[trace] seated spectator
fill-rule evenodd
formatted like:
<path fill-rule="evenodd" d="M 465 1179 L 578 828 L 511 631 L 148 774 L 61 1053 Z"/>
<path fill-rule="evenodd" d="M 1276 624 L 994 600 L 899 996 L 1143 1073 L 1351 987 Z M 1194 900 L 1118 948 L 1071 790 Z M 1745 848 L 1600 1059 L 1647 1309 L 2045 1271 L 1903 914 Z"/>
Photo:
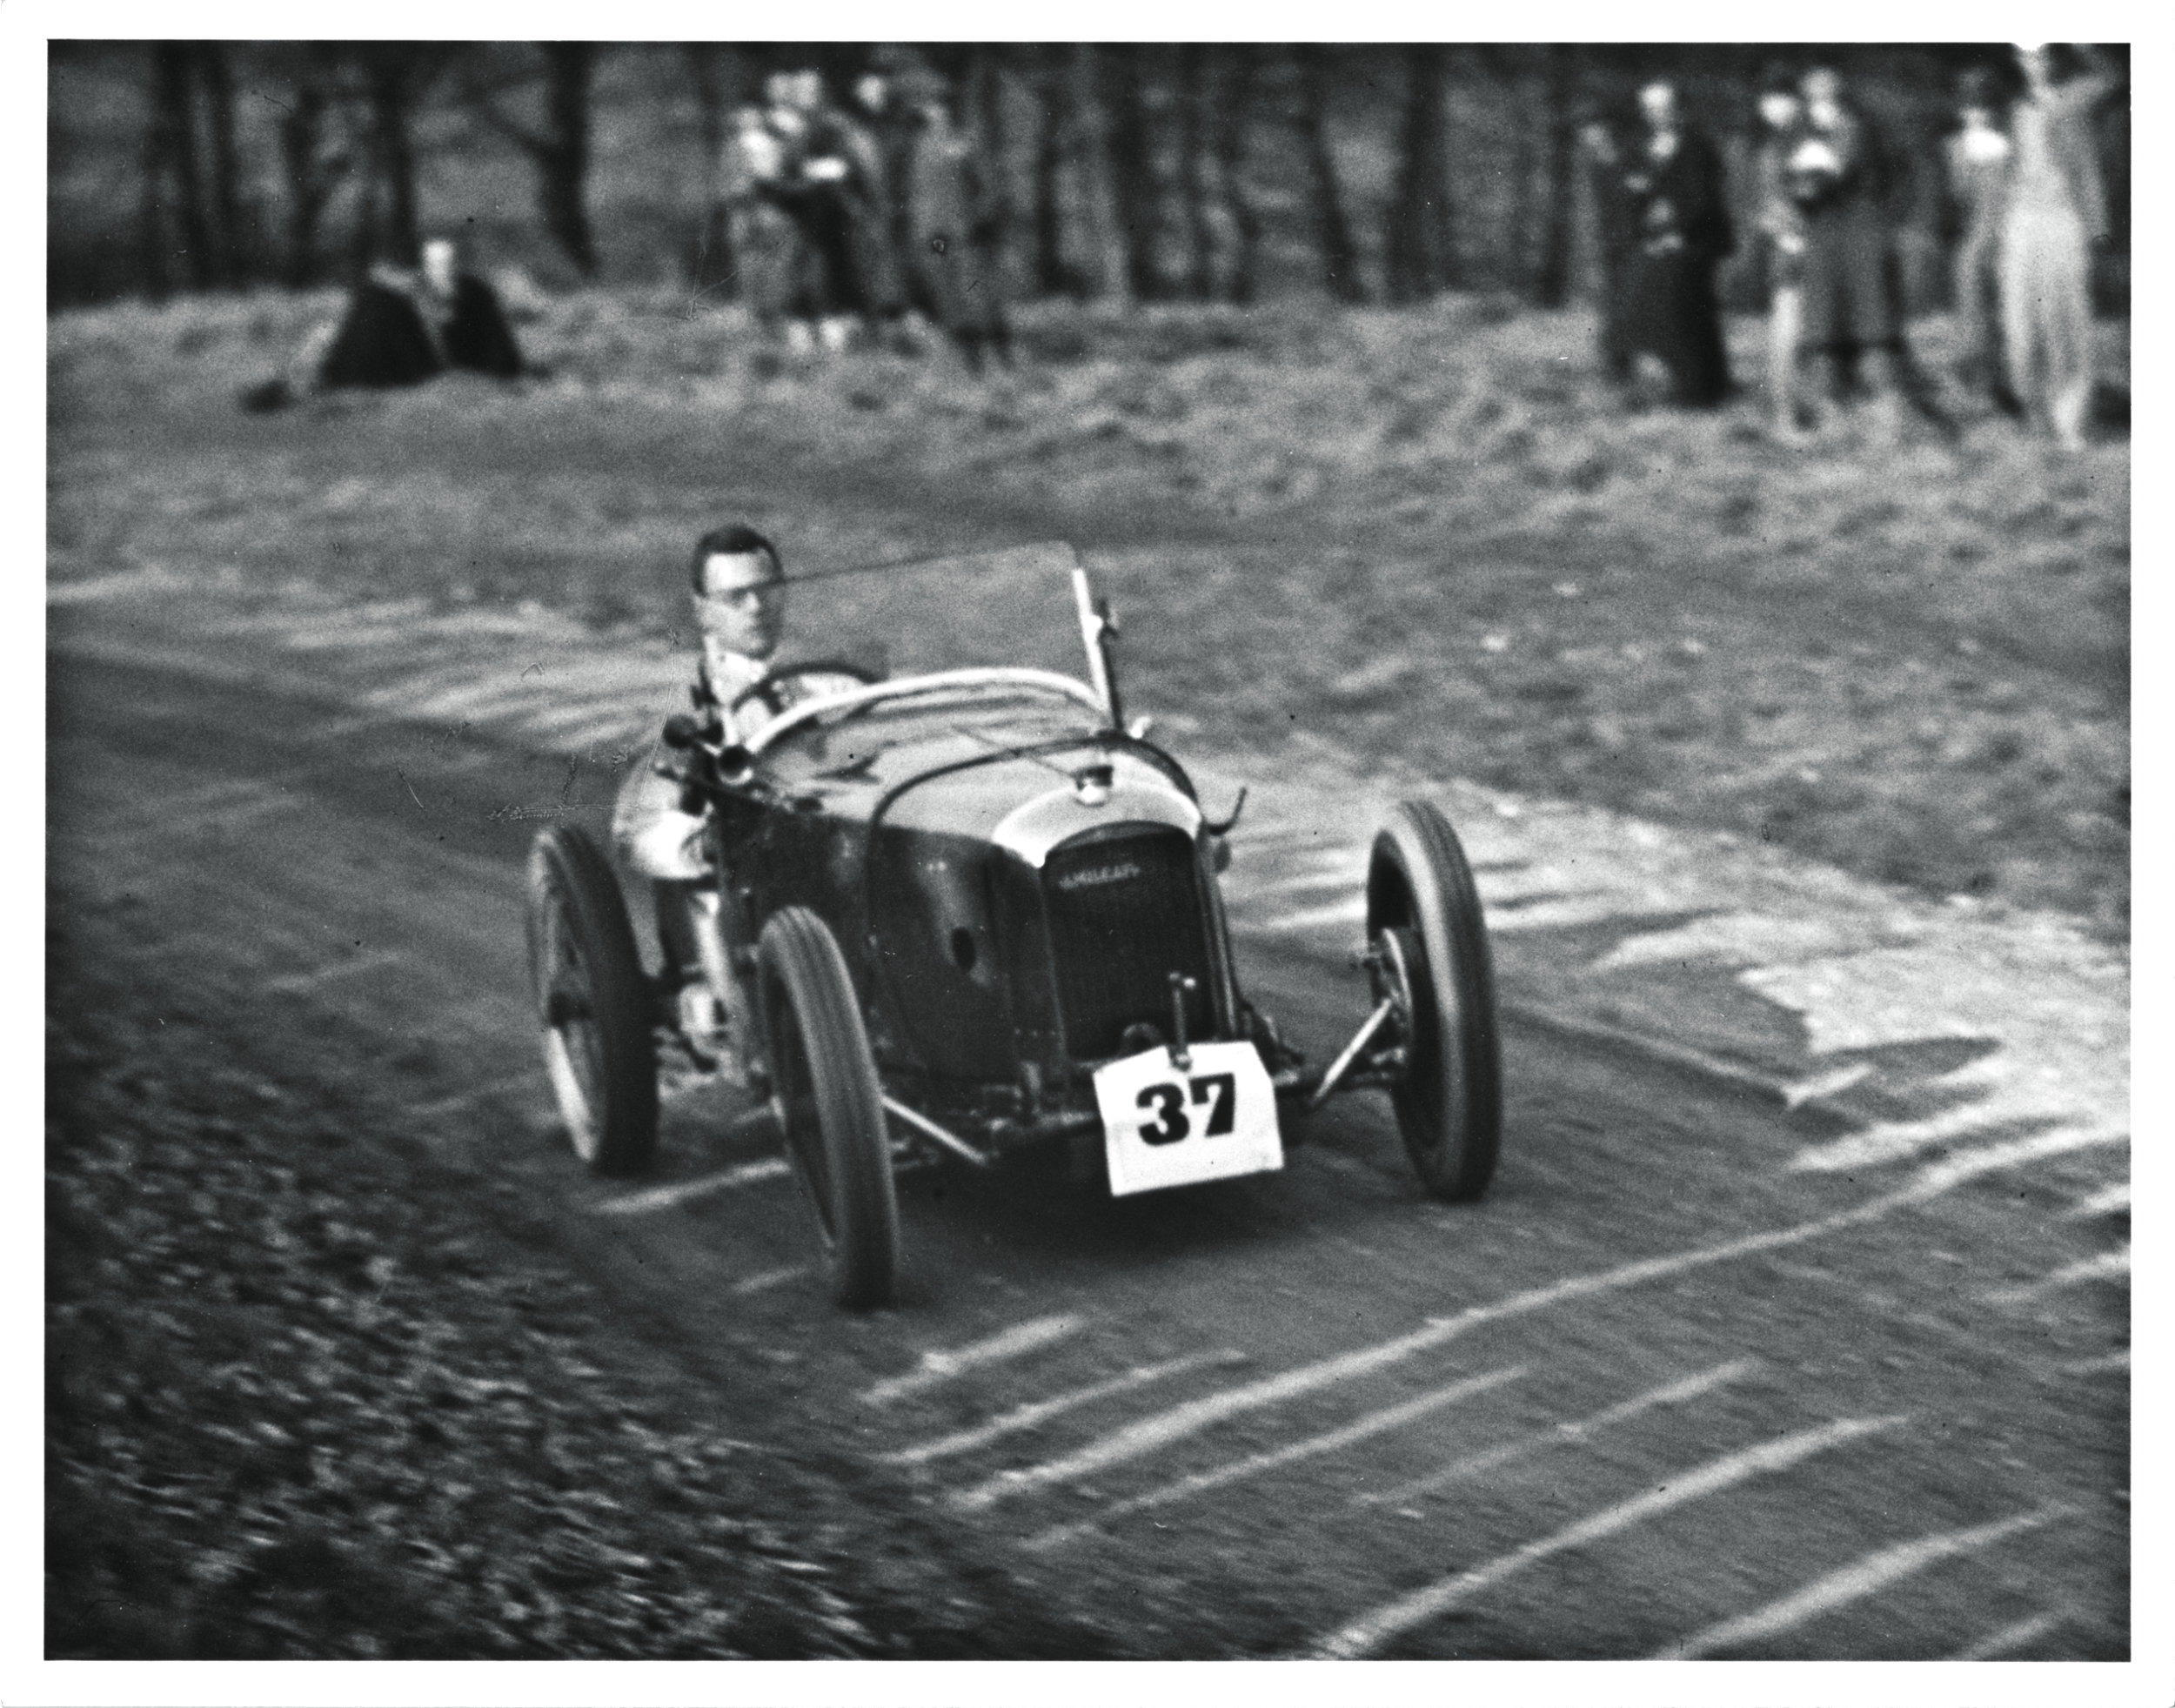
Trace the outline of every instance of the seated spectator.
<path fill-rule="evenodd" d="M 438 238 L 424 244 L 422 266 L 414 271 L 377 264 L 355 288 L 339 320 L 318 327 L 302 345 L 284 378 L 266 382 L 244 393 L 244 406 L 254 411 L 275 410 L 301 396 L 345 387 L 382 388 L 414 385 L 454 368 L 511 379 L 525 372 L 519 348 L 496 293 L 488 283 L 460 266 L 458 249 L 452 240 Z"/>

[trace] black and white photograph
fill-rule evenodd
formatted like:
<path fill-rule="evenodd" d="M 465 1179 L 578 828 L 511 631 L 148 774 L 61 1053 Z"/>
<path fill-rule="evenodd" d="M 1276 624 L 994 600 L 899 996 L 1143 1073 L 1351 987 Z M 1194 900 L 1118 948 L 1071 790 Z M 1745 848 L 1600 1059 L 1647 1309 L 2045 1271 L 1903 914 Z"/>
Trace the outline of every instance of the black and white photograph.
<path fill-rule="evenodd" d="M 346 1700 L 939 1700 L 1203 1690 L 1166 1673 L 888 1668 L 603 1674 L 101 1667 L 104 1662 L 1666 1662 L 1663 1668 L 1249 1671 L 1289 1699 L 2022 1703 L 2175 1700 L 2150 1513 L 2133 1510 L 2131 1116 L 2132 44 L 1902 39 L 1808 43 L 1652 40 L 1427 40 L 1562 21 L 1439 12 L 852 14 L 498 7 L 271 14 L 47 5 L 3 28 L 23 231 L 45 233 L 11 300 L 22 541 L 45 563 L 18 689 L 43 733 L 42 845 L 41 954 L 43 1180 L 16 1195 L 25 1397 L 11 1702 Z"/>

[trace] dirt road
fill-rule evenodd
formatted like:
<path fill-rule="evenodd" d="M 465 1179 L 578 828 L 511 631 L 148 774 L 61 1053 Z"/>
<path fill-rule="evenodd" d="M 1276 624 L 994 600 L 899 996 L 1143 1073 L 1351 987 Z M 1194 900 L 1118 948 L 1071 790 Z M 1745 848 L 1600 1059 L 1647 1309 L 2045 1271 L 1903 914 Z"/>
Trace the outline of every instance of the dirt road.
<path fill-rule="evenodd" d="M 1521 1021 L 1508 1029 L 1505 1161 L 1488 1201 L 1453 1211 L 1421 1197 L 1381 1103 L 1353 1099 L 1317 1116 L 1284 1173 L 1208 1190 L 1100 1202 L 1028 1173 L 916 1175 L 901 1182 L 907 1263 L 900 1306 L 861 1319 L 822 1301 L 784 1169 L 734 1130 L 731 1096 L 699 1081 L 673 1089 L 659 1175 L 630 1188 L 587 1179 L 553 1129 L 523 988 L 519 868 L 535 811 L 600 814 L 600 778 L 486 736 L 222 680 L 214 671 L 97 663 L 101 617 L 57 619 L 52 660 L 51 854 L 57 907 L 133 910 L 137 978 L 250 1033 L 253 1048 L 350 1088 L 361 1142 L 385 1109 L 447 1161 L 519 1183 L 571 1263 L 606 1267 L 679 1325 L 660 1356 L 695 1342 L 737 1389 L 735 1429 L 823 1452 L 867 1498 L 870 1525 L 907 1506 L 966 1556 L 1048 1586 L 1126 1651 L 1166 1657 L 1311 1653 L 1418 1657 L 2120 1658 L 2128 1652 L 2126 1196 L 2119 1149 L 2035 1147 L 2030 1122 L 1901 1170 L 1790 1166 L 1847 1125 L 1813 1102 L 1795 1111 Z M 1331 932 L 1295 931 L 1273 824 L 1239 847 L 1241 974 L 1309 1048 L 1334 1047 L 1358 999 Z M 599 1342 L 649 1333 L 632 1312 L 593 1323 Z"/>

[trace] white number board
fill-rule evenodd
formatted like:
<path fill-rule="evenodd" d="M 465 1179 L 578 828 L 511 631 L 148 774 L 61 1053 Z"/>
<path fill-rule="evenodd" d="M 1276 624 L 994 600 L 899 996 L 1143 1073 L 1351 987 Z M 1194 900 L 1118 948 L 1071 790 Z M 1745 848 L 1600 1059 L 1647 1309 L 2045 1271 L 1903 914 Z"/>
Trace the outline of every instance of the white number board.
<path fill-rule="evenodd" d="M 1283 1159 L 1273 1088 L 1255 1047 L 1248 1042 L 1194 1045 L 1187 1068 L 1177 1068 L 1162 1046 L 1108 1064 L 1094 1074 L 1094 1086 L 1103 1124 L 1111 1191 L 1116 1196 L 1282 1169 Z"/>

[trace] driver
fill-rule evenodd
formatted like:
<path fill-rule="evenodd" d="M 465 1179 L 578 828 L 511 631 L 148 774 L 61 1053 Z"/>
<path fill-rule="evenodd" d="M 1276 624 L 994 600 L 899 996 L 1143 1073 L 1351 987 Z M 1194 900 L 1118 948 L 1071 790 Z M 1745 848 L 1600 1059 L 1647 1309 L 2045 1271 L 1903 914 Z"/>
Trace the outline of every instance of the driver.
<path fill-rule="evenodd" d="M 623 782 L 615 804 L 612 836 L 623 861 L 653 886 L 659 934 L 664 957 L 661 987 L 675 1004 L 675 1021 L 692 1054 L 706 1067 L 722 1056 L 726 1024 L 702 970 L 694 919 L 699 893 L 714 879 L 706 846 L 706 813 L 688 791 L 661 740 Z M 733 740 L 743 740 L 807 690 L 792 679 L 733 710 L 736 700 L 767 680 L 783 627 L 785 578 L 779 552 L 770 540 L 751 527 L 736 524 L 710 530 L 697 542 L 691 566 L 693 602 L 702 645 L 693 697 L 705 720 Z"/>

